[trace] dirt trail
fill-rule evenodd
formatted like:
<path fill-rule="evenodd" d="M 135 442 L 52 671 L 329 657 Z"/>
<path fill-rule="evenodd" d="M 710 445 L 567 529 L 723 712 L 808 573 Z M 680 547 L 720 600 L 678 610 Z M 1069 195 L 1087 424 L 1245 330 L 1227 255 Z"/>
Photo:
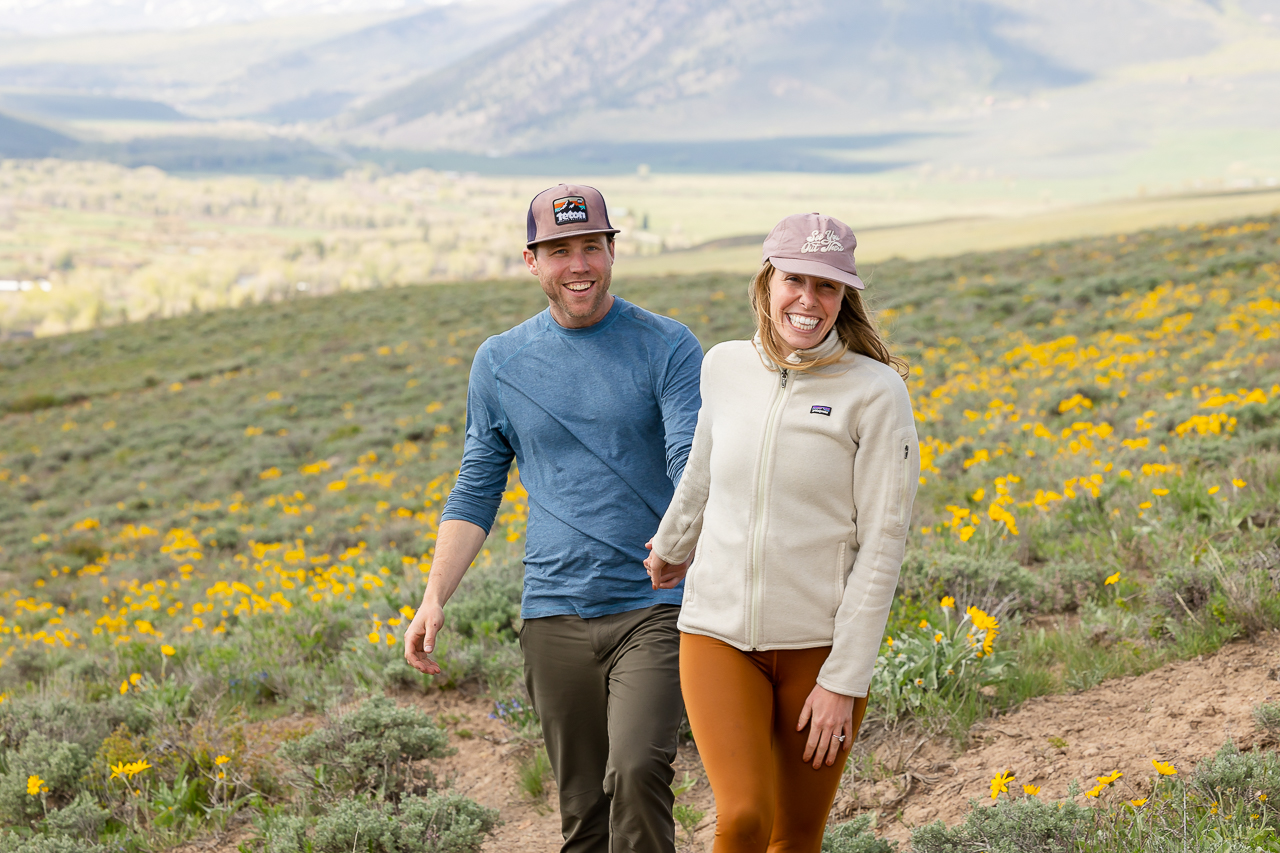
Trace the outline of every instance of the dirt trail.
<path fill-rule="evenodd" d="M 940 819 L 951 825 L 962 820 L 971 799 L 989 802 L 989 780 L 1001 771 L 1012 771 L 1017 777 L 1011 789 L 1020 793 L 1022 783 L 1041 786 L 1041 798 L 1063 797 L 1072 778 L 1088 789 L 1097 777 L 1120 769 L 1124 775 L 1117 787 L 1131 797 L 1145 796 L 1154 775 L 1151 759 L 1166 760 L 1185 772 L 1231 739 L 1242 745 L 1276 745 L 1256 729 L 1251 712 L 1258 703 L 1280 699 L 1280 632 L 1272 632 L 1251 642 L 1233 644 L 1206 659 L 1173 663 L 1142 676 L 1115 680 L 1077 694 L 1044 697 L 1028 701 L 1015 712 L 987 722 L 975 730 L 971 748 L 956 755 L 945 741 L 878 740 L 871 779 L 849 776 L 838 797 L 834 813 L 842 819 L 867 810 L 876 810 L 878 831 L 886 837 L 905 841 L 912 827 Z M 448 725 L 457 754 L 435 763 L 437 776 L 457 791 L 500 811 L 505 822 L 483 846 L 486 853 L 513 851 L 551 853 L 559 849 L 559 820 L 553 783 L 547 799 L 534 803 L 520 791 L 517 766 L 525 745 L 509 740 L 510 731 L 488 715 L 492 709 L 487 701 L 453 692 L 413 698 L 413 702 Z M 707 812 L 692 840 L 680 833 L 683 850 L 709 852 L 714 828 L 714 804 L 694 747 L 682 748 L 676 767 L 678 780 L 688 772 L 701 782 L 680 800 Z"/>

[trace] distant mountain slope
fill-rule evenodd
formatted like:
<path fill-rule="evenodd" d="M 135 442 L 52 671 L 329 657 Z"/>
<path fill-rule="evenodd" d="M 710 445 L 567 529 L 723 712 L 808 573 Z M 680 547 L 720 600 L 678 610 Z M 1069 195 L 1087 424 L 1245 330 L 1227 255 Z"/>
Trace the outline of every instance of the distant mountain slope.
<path fill-rule="evenodd" d="M 60 150 L 76 147 L 76 141 L 47 128 L 0 114 L 0 157 L 25 158 L 39 158 L 50 156 Z"/>
<path fill-rule="evenodd" d="M 384 22 L 273 57 L 248 67 L 241 75 L 222 84 L 216 93 L 195 105 L 203 114 L 253 116 L 281 122 L 311 121 L 335 115 L 354 100 L 398 86 L 418 76 L 452 64 L 526 26 L 562 0 L 489 0 L 430 7 L 418 13 Z"/>
<path fill-rule="evenodd" d="M 91 95 L 63 94 L 0 93 L 0 107 L 30 117 L 59 120 L 93 120 L 180 121 L 187 117 L 169 105 L 151 100 Z"/>
<path fill-rule="evenodd" d="M 981 93 L 1028 93 L 1079 84 L 1113 65 L 1180 57 L 1211 50 L 1220 36 L 1182 6 L 1147 0 L 912 0 L 573 0 L 509 38 L 345 115 L 338 125 L 363 143 L 410 147 L 521 149 L 576 139 L 742 138 L 786 134 L 834 134 L 887 129 L 886 120 L 939 110 Z"/>

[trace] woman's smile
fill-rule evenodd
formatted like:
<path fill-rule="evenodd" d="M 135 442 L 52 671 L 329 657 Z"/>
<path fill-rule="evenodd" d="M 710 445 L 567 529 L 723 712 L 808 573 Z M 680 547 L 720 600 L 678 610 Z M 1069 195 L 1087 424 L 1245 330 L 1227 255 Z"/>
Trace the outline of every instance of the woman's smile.
<path fill-rule="evenodd" d="M 835 324 L 844 295 L 845 285 L 819 277 L 785 272 L 775 268 L 769 286 L 771 313 L 781 340 L 791 351 L 809 349 L 822 342 Z"/>

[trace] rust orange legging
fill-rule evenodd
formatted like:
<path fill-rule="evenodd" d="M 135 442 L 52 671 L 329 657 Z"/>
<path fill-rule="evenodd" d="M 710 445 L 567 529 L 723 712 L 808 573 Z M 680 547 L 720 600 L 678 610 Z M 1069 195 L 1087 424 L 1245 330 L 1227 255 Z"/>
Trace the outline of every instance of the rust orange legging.
<path fill-rule="evenodd" d="M 826 821 L 842 774 L 846 751 L 833 765 L 816 770 L 802 759 L 809 731 L 796 731 L 797 721 L 831 647 L 746 653 L 719 640 L 682 632 L 680 656 L 681 687 L 694 738 L 715 796 L 718 815 L 713 853 L 819 853 Z M 865 708 L 865 699 L 855 700 L 853 740 Z"/>

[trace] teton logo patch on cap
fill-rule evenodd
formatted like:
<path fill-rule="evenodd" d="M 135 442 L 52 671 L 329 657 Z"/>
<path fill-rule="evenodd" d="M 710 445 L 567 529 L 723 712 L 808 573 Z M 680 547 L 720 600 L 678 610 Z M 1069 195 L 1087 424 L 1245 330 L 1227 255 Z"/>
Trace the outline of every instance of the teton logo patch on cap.
<path fill-rule="evenodd" d="M 557 225 L 586 222 L 588 218 L 588 211 L 585 199 L 580 196 L 572 196 L 553 200 L 553 206 L 554 218 Z"/>
<path fill-rule="evenodd" d="M 827 416 L 830 416 L 832 411 L 831 407 L 827 406 L 814 405 L 811 408 L 810 412 Z"/>

